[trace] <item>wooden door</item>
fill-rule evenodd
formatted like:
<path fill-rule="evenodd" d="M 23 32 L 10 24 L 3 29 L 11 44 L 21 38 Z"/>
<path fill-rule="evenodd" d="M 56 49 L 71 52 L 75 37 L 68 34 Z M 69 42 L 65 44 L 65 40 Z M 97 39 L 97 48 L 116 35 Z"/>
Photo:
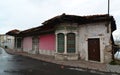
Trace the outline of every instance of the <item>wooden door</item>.
<path fill-rule="evenodd" d="M 36 52 L 34 53 L 39 54 L 39 38 L 37 37 L 33 37 L 32 40 L 32 49 Z"/>
<path fill-rule="evenodd" d="M 88 39 L 88 59 L 94 61 L 100 61 L 100 43 L 99 38 L 91 38 L 93 39 Z"/>

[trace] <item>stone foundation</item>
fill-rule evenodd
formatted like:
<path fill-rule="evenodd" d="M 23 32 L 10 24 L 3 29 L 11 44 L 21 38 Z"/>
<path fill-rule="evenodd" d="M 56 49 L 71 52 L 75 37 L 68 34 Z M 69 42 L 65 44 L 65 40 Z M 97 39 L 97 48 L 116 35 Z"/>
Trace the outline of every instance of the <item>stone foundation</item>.
<path fill-rule="evenodd" d="M 74 53 L 70 54 L 66 54 L 56 53 L 55 55 L 55 59 L 58 60 L 78 60 L 78 54 L 72 54 Z"/>
<path fill-rule="evenodd" d="M 112 50 L 111 45 L 109 45 L 105 47 L 105 58 L 104 62 L 107 63 L 111 62 L 112 60 Z"/>
<path fill-rule="evenodd" d="M 39 54 L 49 55 L 54 56 L 54 52 L 56 51 L 53 50 L 39 50 Z"/>

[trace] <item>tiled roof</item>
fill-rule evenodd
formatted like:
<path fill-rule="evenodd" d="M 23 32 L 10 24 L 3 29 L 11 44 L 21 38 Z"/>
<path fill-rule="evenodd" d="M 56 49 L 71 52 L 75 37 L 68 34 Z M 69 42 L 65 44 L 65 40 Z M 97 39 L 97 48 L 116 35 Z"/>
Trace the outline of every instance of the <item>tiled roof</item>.
<path fill-rule="evenodd" d="M 115 21 L 113 17 L 114 16 L 109 16 L 108 14 L 96 15 L 83 16 L 69 15 L 63 14 L 58 16 L 57 16 L 50 19 L 42 23 L 42 24 L 47 25 L 56 25 L 60 23 L 78 23 L 78 25 L 81 25 L 90 23 L 103 22 L 105 21 L 108 22 L 106 21 L 111 22 L 112 28 L 111 26 L 112 31 L 116 30 L 116 26 Z"/>
<path fill-rule="evenodd" d="M 17 35 L 20 33 L 20 30 L 19 30 L 16 29 L 12 30 L 6 33 L 8 35 L 16 36 Z"/>
<path fill-rule="evenodd" d="M 83 16 L 69 15 L 64 14 L 57 16 L 50 19 L 42 23 L 44 25 L 33 28 L 22 31 L 17 35 L 21 36 L 25 36 L 38 35 L 44 33 L 48 33 L 56 31 L 55 30 L 55 26 L 61 23 L 78 23 L 78 25 L 81 25 L 89 23 L 102 22 L 106 21 L 111 22 L 112 27 L 111 25 L 111 27 L 112 31 L 116 30 L 116 26 L 115 21 L 113 17 L 114 16 L 109 16 L 106 14 L 101 15 L 97 15 Z"/>
<path fill-rule="evenodd" d="M 95 22 L 106 20 L 108 20 L 112 17 L 110 15 L 109 18 L 107 14 L 101 15 L 93 15 L 87 16 L 83 16 L 69 15 L 63 14 L 58 16 L 57 16 L 50 19 L 42 23 L 45 25 L 50 24 L 54 24 L 64 22 L 69 22 L 82 24 L 86 23 Z"/>

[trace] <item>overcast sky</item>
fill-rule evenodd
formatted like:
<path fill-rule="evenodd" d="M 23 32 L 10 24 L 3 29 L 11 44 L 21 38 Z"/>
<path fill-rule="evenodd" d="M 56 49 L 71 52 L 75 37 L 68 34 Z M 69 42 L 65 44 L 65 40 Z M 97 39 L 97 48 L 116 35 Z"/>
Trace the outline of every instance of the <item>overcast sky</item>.
<path fill-rule="evenodd" d="M 40 26 L 42 22 L 51 18 L 55 16 L 60 15 L 63 13 L 69 14 L 72 15 L 78 15 L 83 16 L 90 15 L 103 14 L 107 14 L 107 1 L 109 0 L 0 0 L 0 34 L 3 34 L 10 30 L 15 29 L 23 30 L 38 26 Z M 120 6 L 120 0 L 110 0 L 110 15 L 114 16 L 114 17 L 116 21 L 117 26 L 117 30 L 115 31 L 114 36 L 120 34 L 120 9 L 119 4 Z"/>

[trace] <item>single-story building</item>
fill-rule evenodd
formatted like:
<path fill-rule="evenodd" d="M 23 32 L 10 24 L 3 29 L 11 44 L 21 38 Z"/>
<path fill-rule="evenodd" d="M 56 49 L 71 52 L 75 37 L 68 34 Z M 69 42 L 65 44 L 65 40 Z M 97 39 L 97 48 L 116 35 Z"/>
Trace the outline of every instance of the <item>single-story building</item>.
<path fill-rule="evenodd" d="M 100 15 L 81 16 L 71 15 L 62 14 L 62 15 L 57 16 L 50 19 L 42 23 L 42 26 L 37 27 L 22 31 L 17 34 L 10 34 L 11 31 L 10 31 L 6 34 L 11 35 L 12 35 L 16 37 L 16 42 L 14 43 L 18 43 L 15 48 L 19 47 L 18 51 L 19 50 L 23 50 L 21 51 L 26 52 L 34 54 L 41 54 L 55 56 L 55 59 L 58 60 L 78 60 L 80 59 L 88 61 L 94 61 L 103 63 L 107 63 L 111 61 L 112 59 L 113 54 L 113 50 L 112 47 L 114 43 L 112 33 L 116 28 L 115 20 L 114 20 L 113 16 L 110 16 L 106 14 Z M 20 46 L 17 46 L 18 45 Z"/>
<path fill-rule="evenodd" d="M 19 40 L 22 40 L 17 38 L 21 38 L 22 37 L 18 37 L 18 35 L 20 32 L 20 30 L 15 29 L 13 30 L 12 30 L 6 33 L 6 35 L 14 36 L 14 43 L 13 44 L 11 43 L 14 47 L 12 48 L 16 50 L 20 49 L 21 51 L 21 45 L 20 47 L 21 43 L 19 43 Z"/>
<path fill-rule="evenodd" d="M 0 35 L 0 47 L 7 48 L 14 49 L 14 37 L 9 35 L 1 34 Z"/>

